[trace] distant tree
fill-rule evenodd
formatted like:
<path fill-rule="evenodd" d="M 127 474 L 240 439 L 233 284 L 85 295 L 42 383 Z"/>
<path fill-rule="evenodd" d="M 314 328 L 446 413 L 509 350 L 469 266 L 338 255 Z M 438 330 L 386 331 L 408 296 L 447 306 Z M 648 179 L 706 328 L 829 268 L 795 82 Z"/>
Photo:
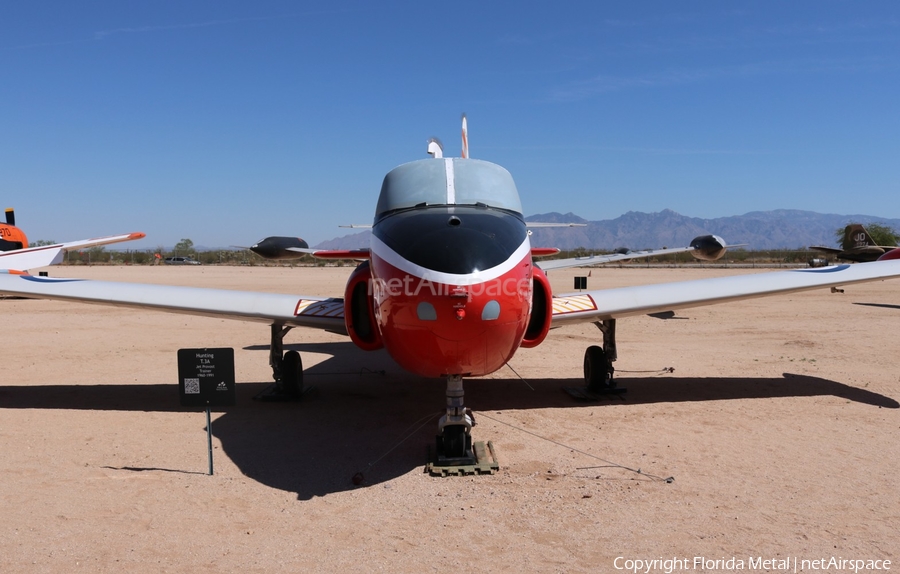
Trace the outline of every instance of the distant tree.
<path fill-rule="evenodd" d="M 195 253 L 194 244 L 192 240 L 188 238 L 182 238 L 174 247 L 174 253 L 177 255 L 190 255 Z"/>
<path fill-rule="evenodd" d="M 889 226 L 882 225 L 877 223 L 864 224 L 865 229 L 869 234 L 876 245 L 887 246 L 897 245 L 900 240 L 900 233 Z M 839 246 L 843 244 L 846 226 L 835 230 L 836 241 Z"/>
<path fill-rule="evenodd" d="M 56 244 L 56 242 L 52 240 L 38 240 L 29 244 L 29 247 L 37 247 Z"/>

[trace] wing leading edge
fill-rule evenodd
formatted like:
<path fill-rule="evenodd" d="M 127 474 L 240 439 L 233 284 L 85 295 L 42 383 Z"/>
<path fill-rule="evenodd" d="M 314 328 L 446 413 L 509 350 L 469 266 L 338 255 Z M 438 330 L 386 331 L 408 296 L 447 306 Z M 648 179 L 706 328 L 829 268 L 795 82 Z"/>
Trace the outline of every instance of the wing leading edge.
<path fill-rule="evenodd" d="M 900 277 L 900 260 L 898 260 L 764 273 L 590 291 L 562 295 L 553 297 L 552 327 L 585 322 L 591 322 L 681 309 L 806 290 Z"/>
<path fill-rule="evenodd" d="M 29 297 L 74 301 L 285 325 L 316 328 L 346 335 L 343 299 L 201 288 L 37 277 L 26 275 L 0 274 L 0 293 Z M 900 277 L 900 259 L 858 264 L 725 277 L 563 294 L 553 297 L 552 327 L 626 317 L 841 285 Z"/>

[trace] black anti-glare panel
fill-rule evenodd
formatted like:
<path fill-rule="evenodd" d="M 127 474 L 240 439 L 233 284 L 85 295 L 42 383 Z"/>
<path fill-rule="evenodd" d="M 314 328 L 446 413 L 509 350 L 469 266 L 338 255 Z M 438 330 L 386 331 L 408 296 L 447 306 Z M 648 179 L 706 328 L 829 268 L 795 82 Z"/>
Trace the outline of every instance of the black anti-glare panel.
<path fill-rule="evenodd" d="M 201 349 L 178 349 L 178 370 L 181 405 L 187 407 L 231 406 L 236 403 L 234 352 L 232 348 L 205 348 Z"/>

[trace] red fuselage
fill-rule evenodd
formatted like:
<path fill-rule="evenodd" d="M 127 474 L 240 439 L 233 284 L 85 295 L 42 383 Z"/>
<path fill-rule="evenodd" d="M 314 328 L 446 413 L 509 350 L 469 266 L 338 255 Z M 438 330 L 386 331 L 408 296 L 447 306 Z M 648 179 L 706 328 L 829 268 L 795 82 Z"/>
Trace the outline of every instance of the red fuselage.
<path fill-rule="evenodd" d="M 483 206 L 439 206 L 415 208 L 386 216 L 373 227 L 373 240 L 370 254 L 371 286 L 376 324 L 385 348 L 401 366 L 413 373 L 428 377 L 453 375 L 476 376 L 488 374 L 502 367 L 513 355 L 522 342 L 531 313 L 533 265 L 526 227 L 521 215 Z"/>

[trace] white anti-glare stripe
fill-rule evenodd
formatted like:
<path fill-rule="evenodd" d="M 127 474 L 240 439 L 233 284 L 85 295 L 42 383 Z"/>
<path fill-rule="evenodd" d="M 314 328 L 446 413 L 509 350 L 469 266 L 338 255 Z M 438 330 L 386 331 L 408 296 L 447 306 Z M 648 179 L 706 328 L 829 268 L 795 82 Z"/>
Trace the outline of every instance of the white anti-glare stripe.
<path fill-rule="evenodd" d="M 399 270 L 421 279 L 438 283 L 461 286 L 477 284 L 498 278 L 514 268 L 531 250 L 529 238 L 527 236 L 522 243 L 506 261 L 494 267 L 484 270 L 476 271 L 470 274 L 457 274 L 441 272 L 429 269 L 416 264 L 404 258 L 373 235 L 371 239 L 371 253 Z"/>
<path fill-rule="evenodd" d="M 454 171 L 452 158 L 445 158 L 446 183 L 447 187 L 447 198 L 446 202 L 449 206 L 455 204 L 455 192 Z"/>

